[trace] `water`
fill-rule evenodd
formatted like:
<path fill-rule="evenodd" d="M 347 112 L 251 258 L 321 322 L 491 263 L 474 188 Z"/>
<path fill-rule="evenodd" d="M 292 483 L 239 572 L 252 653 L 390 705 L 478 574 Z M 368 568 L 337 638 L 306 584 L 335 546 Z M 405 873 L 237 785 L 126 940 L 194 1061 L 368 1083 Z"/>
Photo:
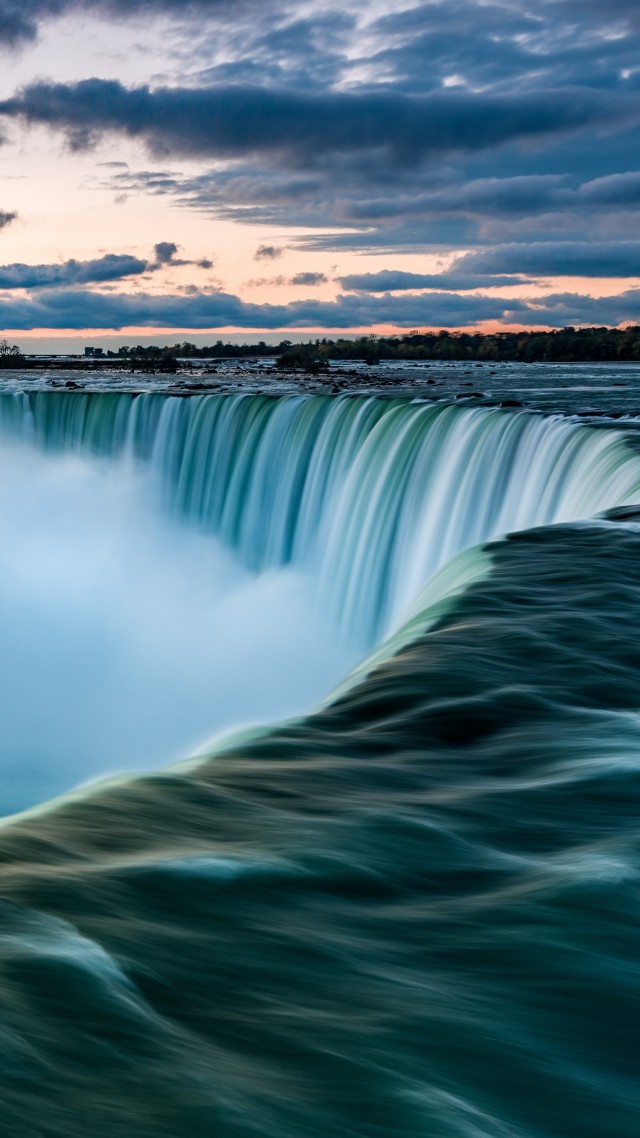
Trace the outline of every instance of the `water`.
<path fill-rule="evenodd" d="M 183 361 L 184 365 L 175 375 L 135 373 L 102 365 L 95 370 L 77 370 L 60 362 L 56 368 L 0 372 L 0 392 L 62 390 L 67 382 L 88 392 L 152 392 L 193 394 L 205 388 L 216 393 L 263 394 L 279 395 L 307 393 L 322 394 L 340 392 L 416 398 L 432 402 L 468 401 L 483 406 L 498 405 L 506 400 L 549 413 L 577 414 L 586 418 L 622 417 L 636 424 L 640 416 L 640 363 L 491 363 L 452 361 L 385 361 L 372 367 L 361 361 L 332 361 L 328 372 L 315 376 L 277 370 L 274 360 L 215 360 Z"/>
<path fill-rule="evenodd" d="M 152 394 L 23 393 L 0 397 L 0 429 L 51 454 L 58 452 L 127 459 L 146 466 L 155 478 L 168 512 L 221 539 L 254 572 L 296 564 L 318 579 L 322 607 L 365 652 L 395 628 L 420 589 L 439 568 L 464 549 L 512 529 L 590 516 L 606 508 L 635 501 L 640 485 L 640 461 L 616 430 L 588 430 L 558 416 L 365 397 L 202 395 L 186 399 Z"/>
<path fill-rule="evenodd" d="M 96 612 L 131 649 L 175 602 L 166 581 L 189 577 L 168 638 L 155 644 L 160 659 L 189 613 L 224 606 L 244 587 L 256 606 L 231 606 L 230 628 L 269 608 L 276 629 L 262 641 L 263 673 L 270 676 L 290 611 L 291 581 L 303 582 L 304 601 L 291 636 L 310 660 L 322 653 L 322 621 L 329 622 L 328 671 L 335 673 L 338 651 L 366 657 L 316 713 L 222 744 L 196 762 L 80 793 L 66 802 L 7 821 L 0 829 L 2 888 L 0 910 L 0 1094 L 5 1132 L 15 1138 L 205 1138 L 322 1138 L 326 1135 L 419 1138 L 630 1138 L 638 1132 L 639 893 L 640 615 L 640 458 L 623 433 L 529 413 L 362 399 L 134 398 L 43 394 L 0 399 L 5 458 L 21 477 L 3 483 L 25 546 L 16 574 L 27 599 L 46 590 L 56 561 L 41 550 L 60 549 L 58 584 L 64 595 L 64 566 L 79 561 L 66 597 L 76 604 L 89 565 L 102 585 Z M 264 597 L 265 582 L 286 580 L 281 606 Z M 67 610 L 63 624 L 85 628 L 85 618 Z M 104 565 L 105 532 L 119 568 Z M 232 637 L 216 643 L 220 671 Z M 117 620 L 137 567 L 126 619 Z"/>
<path fill-rule="evenodd" d="M 166 514 L 150 473 L 122 461 L 111 463 L 75 453 L 52 454 L 5 443 L 0 452 L 0 660 L 2 723 L 0 738 L 0 810 L 4 814 L 37 804 L 93 777 L 161 766 L 201 748 L 214 734 L 239 724 L 280 719 L 309 709 L 356 662 L 357 652 L 318 607 L 311 577 L 289 565 L 258 574 L 245 566 L 216 537 L 193 530 Z M 314 653 L 308 652 L 308 636 L 313 637 Z"/>

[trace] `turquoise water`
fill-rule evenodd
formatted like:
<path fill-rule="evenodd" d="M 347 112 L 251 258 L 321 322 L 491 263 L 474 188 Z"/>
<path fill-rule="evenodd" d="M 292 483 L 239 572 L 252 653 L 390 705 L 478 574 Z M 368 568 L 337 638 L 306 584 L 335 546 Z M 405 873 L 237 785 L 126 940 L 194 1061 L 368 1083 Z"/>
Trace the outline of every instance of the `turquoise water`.
<path fill-rule="evenodd" d="M 2 877 L 0 920 L 0 1099 L 9 1135 L 136 1138 L 383 1136 L 458 1138 L 632 1138 L 640 1123 L 638 1020 L 640 605 L 640 460 L 618 431 L 594 430 L 555 417 L 365 399 L 144 398 L 37 394 L 0 404 L 6 439 L 20 439 L 56 462 L 70 453 L 151 469 L 161 509 L 204 535 L 214 535 L 252 573 L 304 567 L 315 581 L 315 599 L 367 658 L 318 711 L 236 740 L 195 762 L 75 794 L 70 800 L 6 821 L 0 830 Z"/>

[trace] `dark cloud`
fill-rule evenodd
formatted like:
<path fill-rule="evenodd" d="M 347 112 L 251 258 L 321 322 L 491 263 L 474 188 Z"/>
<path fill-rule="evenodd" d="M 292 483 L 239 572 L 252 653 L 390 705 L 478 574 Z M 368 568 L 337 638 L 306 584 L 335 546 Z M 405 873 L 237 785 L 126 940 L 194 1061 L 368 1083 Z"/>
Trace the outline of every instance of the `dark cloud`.
<path fill-rule="evenodd" d="M 115 281 L 147 272 L 153 272 L 168 266 L 194 265 L 208 270 L 214 263 L 205 258 L 197 262 L 177 259 L 178 246 L 171 242 L 160 242 L 154 246 L 154 258 L 148 261 L 126 254 L 108 254 L 92 260 L 80 261 L 73 259 L 61 263 L 36 265 L 19 263 L 0 265 L 0 289 L 6 290 L 23 289 L 27 290 L 57 288 L 64 286 Z"/>
<path fill-rule="evenodd" d="M 450 271 L 432 274 L 423 274 L 401 271 L 382 271 L 374 273 L 355 274 L 339 278 L 340 285 L 346 290 L 373 293 L 430 289 L 452 291 L 466 291 L 490 287 L 511 287 L 524 283 L 520 276 L 509 276 L 493 275 L 489 269 L 485 274 Z M 456 262 L 456 271 L 460 263 Z"/>
<path fill-rule="evenodd" d="M 580 204 L 604 206 L 615 206 L 620 208 L 640 206 L 640 171 L 628 171 L 600 177 L 582 185 L 579 191 Z"/>
<path fill-rule="evenodd" d="M 498 240 L 540 240 L 556 233 L 559 240 L 613 237 L 616 229 L 622 238 L 640 209 L 640 172 L 629 171 L 582 179 L 574 173 L 516 174 L 509 176 L 473 177 L 473 165 L 489 164 L 484 158 L 471 166 L 440 166 L 416 169 L 362 161 L 348 168 L 326 160 L 323 170 L 307 172 L 275 170 L 263 164 L 234 163 L 229 170 L 206 170 L 196 175 L 183 176 L 177 171 L 128 172 L 110 179 L 109 187 L 117 192 L 172 195 L 184 205 L 244 223 L 294 225 L 304 229 L 344 227 L 352 232 L 336 237 L 330 234 L 302 239 L 309 248 L 379 248 L 488 245 Z M 640 131 L 635 138 L 625 137 L 624 153 L 640 151 Z M 600 170 L 605 163 L 605 146 L 603 140 L 591 160 Z M 534 159 L 509 151 L 509 160 L 513 165 Z"/>
<path fill-rule="evenodd" d="M 525 175 L 476 179 L 420 190 L 418 179 L 410 180 L 410 185 L 388 185 L 386 193 L 375 196 L 364 189 L 361 198 L 347 197 L 342 199 L 341 220 L 345 223 L 376 224 L 401 218 L 435 219 L 458 216 L 476 219 L 518 219 L 559 212 L 584 217 L 603 209 L 634 210 L 640 205 L 640 172 L 628 172 L 623 174 L 607 175 L 573 186 L 567 174 Z"/>
<path fill-rule="evenodd" d="M 178 247 L 175 243 L 163 241 L 155 244 L 154 251 L 156 262 L 160 265 L 164 265 L 173 263 L 178 251 Z"/>
<path fill-rule="evenodd" d="M 154 261 L 147 266 L 152 270 L 167 267 L 173 267 L 194 266 L 207 270 L 213 268 L 213 261 L 206 257 L 194 261 L 177 257 L 179 250 L 179 246 L 173 242 L 163 241 L 155 244 L 154 249 Z"/>
<path fill-rule="evenodd" d="M 279 154 L 286 162 L 312 167 L 326 155 L 357 155 L 364 152 L 393 156 L 394 162 L 411 167 L 427 157 L 448 153 L 481 151 L 514 140 L 534 140 L 600 126 L 619 129 L 624 122 L 640 120 L 640 106 L 611 93 L 596 93 L 585 87 L 507 96 L 453 91 L 411 96 L 385 88 L 351 92 L 296 93 L 248 87 L 172 88 L 126 87 L 115 81 L 91 79 L 74 84 L 35 83 L 0 104 L 0 114 L 32 124 L 42 124 L 64 131 L 74 149 L 90 146 L 104 133 L 116 133 L 143 140 L 154 152 L 188 156 L 240 157 L 251 154 Z"/>
<path fill-rule="evenodd" d="M 457 259 L 453 271 L 460 274 L 496 274 L 505 273 L 528 274 L 540 277 L 567 276 L 600 277 L 640 277 L 640 240 L 621 242 L 545 242 L 522 244 L 508 244 L 471 253 Z"/>
<path fill-rule="evenodd" d="M 45 288 L 76 284 L 113 281 L 143 273 L 147 267 L 147 261 L 128 255 L 108 254 L 100 258 L 82 262 L 73 259 L 59 264 L 48 264 L 32 265 L 17 263 L 0 266 L 0 290 Z"/>
<path fill-rule="evenodd" d="M 634 79 L 623 74 L 637 66 L 637 48 L 628 17 L 631 5 L 626 14 L 608 5 L 552 0 L 533 6 L 525 0 L 511 0 L 508 4 L 486 0 L 449 0 L 440 3 L 431 1 L 382 16 L 373 27 L 374 52 L 370 64 L 396 85 L 406 90 L 424 90 L 426 86 L 437 88 L 450 84 L 473 90 L 532 90 L 586 84 L 597 89 L 620 89 Z"/>
<path fill-rule="evenodd" d="M 141 15 L 166 15 L 185 18 L 191 16 L 201 18 L 204 13 L 221 17 L 249 6 L 251 0 L 0 0 L 0 43 L 7 46 L 13 46 L 36 39 L 41 23 L 72 11 L 88 12 L 100 17 L 120 20 Z"/>
<path fill-rule="evenodd" d="M 303 230 L 344 228 L 352 233 L 321 237 L 316 248 L 456 249 L 505 241 L 541 240 L 543 233 L 561 240 L 622 235 L 629 227 L 618 215 L 638 212 L 640 176 L 613 164 L 639 147 L 640 141 L 640 101 L 615 91 L 568 86 L 560 90 L 515 92 L 433 91 L 425 95 L 362 85 L 348 92 L 275 90 L 236 86 L 183 89 L 126 88 L 119 83 L 92 79 L 75 85 L 37 83 L 0 105 L 0 113 L 63 130 L 75 146 L 89 145 L 104 131 L 136 137 L 160 154 L 219 158 L 215 168 L 184 177 L 174 169 L 116 173 L 109 182 L 117 194 L 141 192 L 175 196 L 182 204 L 242 223 L 295 226 Z"/>
<path fill-rule="evenodd" d="M 488 320 L 506 324 L 561 327 L 570 324 L 606 323 L 611 325 L 640 320 L 640 290 L 630 290 L 619 295 L 595 299 L 575 294 L 560 294 L 539 298 L 511 300 L 484 296 L 462 296 L 451 292 L 404 296 L 348 294 L 326 302 L 307 299 L 286 305 L 250 304 L 233 295 L 215 291 L 161 296 L 143 293 L 126 294 L 67 288 L 46 290 L 21 299 L 0 299 L 0 325 L 7 330 L 54 329 L 58 328 L 120 330 L 125 327 L 187 329 L 215 332 L 223 328 L 258 329 L 266 332 L 289 328 L 334 329 L 367 328 L 387 324 L 401 328 L 424 327 L 474 327 Z"/>
<path fill-rule="evenodd" d="M 536 326 L 542 323 L 557 328 L 571 325 L 602 325 L 615 326 L 630 322 L 636 324 L 640 323 L 640 289 L 632 289 L 616 295 L 596 298 L 573 293 L 546 295 L 543 300 L 530 303 L 518 318 L 518 323 Z"/>
<path fill-rule="evenodd" d="M 352 12 L 347 11 L 349 0 L 344 0 L 342 11 L 334 9 L 327 12 L 317 8 L 312 14 L 301 16 L 294 6 L 289 14 L 286 3 L 279 3 L 276 14 L 265 5 L 263 19 L 258 8 L 254 11 L 250 22 L 245 20 L 227 28 L 224 43 L 223 61 L 219 61 L 220 31 L 218 26 L 199 43 L 198 53 L 208 64 L 198 73 L 198 81 L 204 85 L 244 84 L 307 90 L 312 86 L 320 89 L 333 87 L 350 70 L 346 52 L 349 45 L 358 39 L 358 14 L 354 4 Z M 213 66 L 209 62 L 211 57 L 219 59 Z"/>
<path fill-rule="evenodd" d="M 296 274 L 289 280 L 289 284 L 295 286 L 314 287 L 328 282 L 328 277 L 323 273 L 306 271 L 308 272 L 301 272 Z"/>
<path fill-rule="evenodd" d="M 375 273 L 354 274 L 339 278 L 341 286 L 347 290 L 377 293 L 426 289 L 465 291 L 495 287 L 512 287 L 528 283 L 533 279 L 546 279 L 561 276 L 576 276 L 590 278 L 619 278 L 640 277 L 640 241 L 614 242 L 580 242 L 551 241 L 531 243 L 509 243 L 459 256 L 447 270 L 440 273 L 428 274 L 389 270 Z"/>
<path fill-rule="evenodd" d="M 218 291 L 164 296 L 153 294 L 119 294 L 77 289 L 51 289 L 22 300 L 0 300 L 0 326 L 8 330 L 39 328 L 97 328 L 118 330 L 126 326 L 214 330 L 225 327 L 252 328 L 267 330 L 298 327 L 346 329 L 388 323 L 409 327 L 420 325 L 456 326 L 486 320 L 514 319 L 524 307 L 520 301 L 507 301 L 484 297 L 466 298 L 453 294 L 401 297 L 342 296 L 333 301 L 303 300 L 286 305 L 250 304 L 233 295 Z"/>
<path fill-rule="evenodd" d="M 284 251 L 283 247 L 268 245 L 260 245 L 254 255 L 254 261 L 272 261 L 281 257 Z"/>
<path fill-rule="evenodd" d="M 435 323 L 503 318 L 500 298 L 454 294 L 564 275 L 619 278 L 638 275 L 637 242 L 627 240 L 640 223 L 640 172 L 634 159 L 640 152 L 640 6 L 636 0 L 540 0 L 535 9 L 528 0 L 413 0 L 365 5 L 349 0 L 255 2 L 247 0 L 0 0 L 0 39 L 9 44 L 35 36 L 39 23 L 75 9 L 122 21 L 131 16 L 179 18 L 183 30 L 172 41 L 181 62 L 165 86 L 129 88 L 116 81 L 90 79 L 77 83 L 33 82 L 0 105 L 6 120 L 48 127 L 63 134 L 73 148 L 91 147 L 103 135 L 132 139 L 154 155 L 158 167 L 137 172 L 113 165 L 101 174 L 114 194 L 156 194 L 221 219 L 300 230 L 299 249 L 454 253 L 453 265 L 441 275 L 393 271 L 353 274 L 341 280 L 348 294 L 328 309 L 317 301 L 299 302 L 323 327 L 391 320 L 423 323 L 427 301 Z M 520 322 L 582 322 L 588 300 L 569 295 L 522 303 Z M 275 327 L 276 312 L 288 328 L 304 309 L 240 306 L 239 326 Z M 632 291 L 600 301 L 595 321 L 634 319 Z M 169 300 L 201 315 L 209 305 L 231 312 L 238 299 L 197 293 Z M 147 263 L 148 270 L 185 264 L 171 241 L 157 245 L 174 251 Z M 322 274 L 304 273 L 271 281 L 310 288 L 325 281 Z M 280 247 L 273 235 L 256 260 L 269 262 Z M 180 174 L 177 159 L 189 158 L 188 173 Z M 107 305 L 98 294 L 85 304 Z M 205 256 L 196 267 L 213 267 Z"/>
<path fill-rule="evenodd" d="M 561 12 L 576 25 L 580 26 L 586 18 L 591 18 L 603 28 L 619 24 L 631 28 L 640 26 L 640 11 L 636 0 L 608 0 L 604 8 L 600 0 L 542 0 L 542 10 L 550 11 L 555 15 Z"/>
<path fill-rule="evenodd" d="M 16 211 L 8 211 L 0 210 L 0 231 L 8 226 L 17 219 L 18 215 Z"/>

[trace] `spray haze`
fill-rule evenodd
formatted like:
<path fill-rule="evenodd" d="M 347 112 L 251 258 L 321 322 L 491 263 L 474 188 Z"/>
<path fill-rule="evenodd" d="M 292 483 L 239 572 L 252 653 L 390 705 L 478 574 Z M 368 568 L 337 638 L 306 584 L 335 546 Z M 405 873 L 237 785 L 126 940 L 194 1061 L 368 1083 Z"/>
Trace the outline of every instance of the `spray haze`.
<path fill-rule="evenodd" d="M 4 447 L 0 453 L 0 675 L 2 679 L 3 730 L 0 745 L 0 800 L 5 814 L 59 793 L 88 778 L 121 770 L 146 768 L 181 758 L 213 733 L 237 723 L 265 720 L 301 712 L 322 696 L 354 659 L 314 606 L 310 579 L 292 569 L 253 574 L 216 540 L 163 515 L 148 479 L 134 466 L 70 454 L 45 455 L 25 446 Z"/>

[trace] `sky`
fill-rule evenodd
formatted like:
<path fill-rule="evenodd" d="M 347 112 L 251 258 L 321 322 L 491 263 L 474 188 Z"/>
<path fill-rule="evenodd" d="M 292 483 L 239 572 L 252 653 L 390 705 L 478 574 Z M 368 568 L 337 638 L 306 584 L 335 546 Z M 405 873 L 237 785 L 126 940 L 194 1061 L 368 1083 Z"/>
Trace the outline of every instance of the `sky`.
<path fill-rule="evenodd" d="M 0 0 L 0 333 L 27 350 L 190 340 L 202 345 L 228 338 L 248 340 L 434 328 L 484 330 L 640 323 L 640 9 L 637 0 L 372 0 L 37 0 Z"/>

